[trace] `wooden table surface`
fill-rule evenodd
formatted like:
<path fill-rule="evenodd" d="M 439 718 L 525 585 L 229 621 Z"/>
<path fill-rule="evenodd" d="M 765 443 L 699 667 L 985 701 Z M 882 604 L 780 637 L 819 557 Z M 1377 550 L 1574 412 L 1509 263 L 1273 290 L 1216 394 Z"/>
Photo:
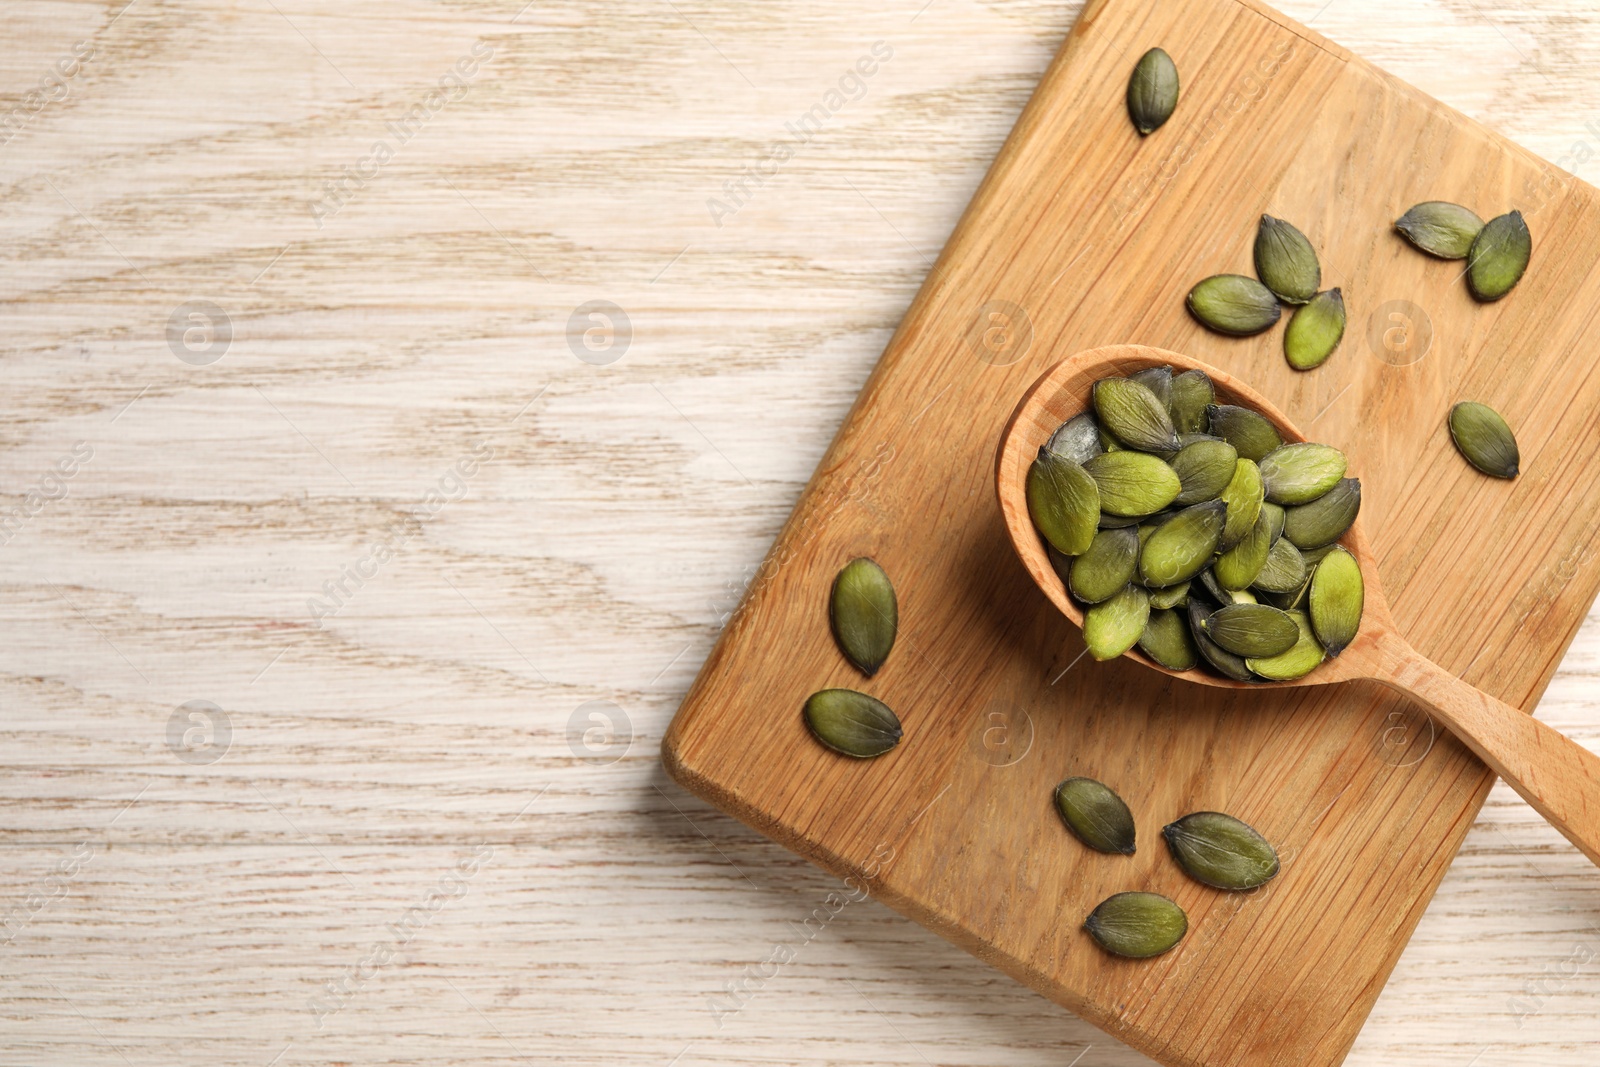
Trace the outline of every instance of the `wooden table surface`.
<path fill-rule="evenodd" d="M 478 2 L 17 0 L 3 9 L 0 405 L 0 761 L 0 1064 L 1004 1064 L 1127 1067 L 1148 1061 L 873 901 L 845 900 L 833 879 L 678 790 L 661 772 L 656 746 L 679 700 L 1080 4 L 1047 0 Z M 1600 1035 L 1600 874 L 1505 787 L 1498 786 L 1354 1049 L 1350 1064 L 1592 1066 Z M 1292 0 L 1287 13 L 1593 182 L 1600 170 L 1600 13 L 1579 0 Z M 1539 710 L 1544 720 L 1600 745 L 1600 615 L 1591 613 Z M 820 103 L 831 117 L 784 158 L 787 126 Z M 877 46 L 874 74 L 840 80 Z"/>

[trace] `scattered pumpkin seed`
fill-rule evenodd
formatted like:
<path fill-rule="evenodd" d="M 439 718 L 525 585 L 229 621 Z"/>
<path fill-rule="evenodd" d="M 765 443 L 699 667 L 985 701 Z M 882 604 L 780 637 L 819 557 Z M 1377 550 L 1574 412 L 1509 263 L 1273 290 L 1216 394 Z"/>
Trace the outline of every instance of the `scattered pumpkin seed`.
<path fill-rule="evenodd" d="M 1234 474 L 1238 458 L 1236 448 L 1220 439 L 1205 437 L 1181 448 L 1169 463 L 1180 480 L 1180 491 L 1173 503 L 1185 506 L 1216 498 L 1226 489 Z"/>
<path fill-rule="evenodd" d="M 1256 888 L 1271 880 L 1280 870 L 1279 859 L 1269 842 L 1257 831 L 1239 819 L 1222 813 L 1205 811 L 1189 814 L 1165 827 L 1162 833 L 1175 860 L 1194 880 L 1223 890 L 1242 891 Z"/>
<path fill-rule="evenodd" d="M 1511 479 L 1519 475 L 1520 455 L 1514 435 L 1508 424 L 1494 409 L 1478 402 L 1460 402 L 1453 406 L 1448 417 L 1448 427 L 1456 449 L 1479 471 L 1494 477 Z"/>
<path fill-rule="evenodd" d="M 1191 598 L 1187 604 L 1188 618 L 1192 635 L 1201 654 L 1212 667 L 1224 676 L 1237 681 L 1253 681 L 1254 677 L 1244 658 L 1227 651 L 1210 639 L 1204 632 L 1204 622 L 1213 612 L 1196 598 Z"/>
<path fill-rule="evenodd" d="M 1155 588 L 1149 590 L 1152 611 L 1178 608 L 1187 603 L 1191 582 L 1185 581 L 1172 586 Z"/>
<path fill-rule="evenodd" d="M 1111 598 L 1089 607 L 1085 613 L 1083 629 L 1086 644 L 1091 655 L 1101 661 L 1112 659 L 1125 653 L 1135 645 L 1143 632 L 1150 612 L 1148 592 L 1140 586 L 1129 584 Z"/>
<path fill-rule="evenodd" d="M 1273 541 L 1271 515 L 1262 509 L 1250 531 L 1238 543 L 1217 557 L 1212 566 L 1211 570 L 1218 584 L 1226 591 L 1245 590 L 1253 584 L 1268 560 Z"/>
<path fill-rule="evenodd" d="M 1296 641 L 1287 651 L 1273 656 L 1247 657 L 1247 665 L 1253 673 L 1269 681 L 1290 681 L 1305 676 L 1325 660 L 1325 651 L 1315 636 L 1309 619 L 1304 611 L 1294 610 L 1286 613 L 1295 625 L 1297 633 Z"/>
<path fill-rule="evenodd" d="M 1101 530 L 1095 537 L 1089 549 L 1072 562 L 1068 585 L 1074 596 L 1084 604 L 1094 604 L 1110 598 L 1127 585 L 1134 575 L 1140 554 L 1140 539 L 1135 528 Z"/>
<path fill-rule="evenodd" d="M 1127 106 L 1130 117 L 1141 136 L 1147 136 L 1161 126 L 1170 118 L 1177 104 L 1180 90 L 1178 71 L 1170 56 L 1162 48 L 1150 48 L 1140 59 L 1131 74 L 1127 92 Z"/>
<path fill-rule="evenodd" d="M 1100 500 L 1096 482 L 1080 464 L 1042 448 L 1039 455 L 1030 467 L 1026 480 L 1025 493 L 1031 519 L 1047 541 L 1066 556 L 1077 556 L 1088 549 L 1095 535 L 1100 515 Z"/>
<path fill-rule="evenodd" d="M 806 724 L 814 736 L 827 747 L 848 756 L 859 758 L 876 757 L 894 748 L 901 739 L 903 732 L 899 720 L 887 706 L 873 697 L 848 689 L 826 689 L 813 694 L 805 703 L 803 713 Z"/>
<path fill-rule="evenodd" d="M 1219 497 L 1227 506 L 1226 523 L 1217 547 L 1225 552 L 1243 539 L 1254 527 L 1264 500 L 1264 488 L 1259 467 L 1252 461 L 1241 458 L 1236 464 L 1234 473 L 1228 485 Z"/>
<path fill-rule="evenodd" d="M 1062 819 L 1075 836 L 1087 846 L 1103 853 L 1131 855 L 1136 852 L 1136 831 L 1134 819 L 1126 803 L 1111 789 L 1099 781 L 1085 777 L 1069 777 L 1060 783 L 1055 791 L 1055 802 Z"/>
<path fill-rule="evenodd" d="M 1256 411 L 1234 405 L 1212 405 L 1207 412 L 1209 432 L 1233 445 L 1241 458 L 1257 462 L 1283 444 L 1281 436 L 1270 420 Z"/>
<path fill-rule="evenodd" d="M 1280 537 L 1273 542 L 1266 563 L 1251 584 L 1254 589 L 1280 595 L 1288 595 L 1296 593 L 1306 584 L 1308 568 L 1299 550 L 1286 538 Z"/>
<path fill-rule="evenodd" d="M 1208 376 L 1200 370 L 1189 370 L 1172 377 L 1170 385 L 1169 412 L 1175 428 L 1180 435 L 1180 444 L 1186 444 L 1181 435 L 1199 433 L 1207 427 L 1206 409 L 1214 402 L 1214 388 Z"/>
<path fill-rule="evenodd" d="M 1279 655 L 1294 647 L 1300 631 L 1286 612 L 1268 605 L 1245 603 L 1235 603 L 1220 608 L 1202 621 L 1203 632 L 1224 649 L 1247 658 L 1265 658 Z"/>
<path fill-rule="evenodd" d="M 1139 573 L 1147 584 L 1156 588 L 1168 587 L 1190 580 L 1210 563 L 1225 523 L 1226 506 L 1223 502 L 1214 500 L 1186 508 L 1153 531 L 1144 543 L 1139 562 Z"/>
<path fill-rule="evenodd" d="M 1096 382 L 1093 388 L 1093 402 L 1099 423 L 1125 446 L 1147 452 L 1178 450 L 1178 441 L 1165 401 L 1144 383 L 1127 378 L 1108 378 Z"/>
<path fill-rule="evenodd" d="M 1309 503 L 1329 491 L 1345 475 L 1346 458 L 1340 450 L 1327 445 L 1311 443 L 1285 444 L 1260 460 L 1260 471 L 1266 498 L 1274 503 L 1289 506 Z"/>
<path fill-rule="evenodd" d="M 1103 949 L 1115 955 L 1137 959 L 1149 958 L 1162 954 L 1177 945 L 1187 933 L 1187 917 L 1181 907 L 1166 897 L 1150 892 L 1123 892 L 1109 897 L 1094 909 L 1084 924 L 1085 929 Z"/>
<path fill-rule="evenodd" d="M 1309 619 L 1312 630 L 1329 657 L 1337 657 L 1355 637 L 1358 632 L 1364 605 L 1364 583 L 1359 564 L 1351 553 L 1339 546 L 1318 563 L 1311 579 L 1308 602 Z"/>
<path fill-rule="evenodd" d="M 1343 478 L 1324 495 L 1306 504 L 1288 508 L 1284 534 L 1296 547 L 1303 550 L 1319 548 L 1337 541 L 1353 524 L 1359 512 L 1361 499 L 1359 479 Z"/>
<path fill-rule="evenodd" d="M 1102 510 L 1115 515 L 1130 516 L 1150 515 L 1171 505 L 1182 488 L 1178 477 L 1171 467 L 1157 457 L 1144 452 L 1127 450 L 1105 453 L 1090 460 L 1082 469 L 1089 473 L 1098 487 L 1099 505 Z"/>
<path fill-rule="evenodd" d="M 1320 282 L 1320 268 L 1316 254 L 1310 242 L 1300 230 L 1287 221 L 1264 214 L 1261 218 L 1254 247 L 1254 259 L 1258 277 L 1276 296 L 1288 304 L 1305 305 L 1317 292 Z"/>
<path fill-rule="evenodd" d="M 1340 289 L 1336 287 L 1318 294 L 1293 314 L 1284 333 L 1284 348 L 1286 359 L 1297 370 L 1311 370 L 1325 362 L 1339 345 L 1346 326 L 1346 310 Z"/>
<path fill-rule="evenodd" d="M 1445 259 L 1462 259 L 1468 256 L 1473 242 L 1484 225 L 1483 220 L 1472 211 L 1460 205 L 1444 201 L 1427 201 L 1413 206 L 1395 222 L 1395 228 L 1414 246 L 1431 255 Z"/>
<path fill-rule="evenodd" d="M 1137 645 L 1152 659 L 1169 670 L 1188 671 L 1199 663 L 1199 654 L 1185 619 L 1174 610 L 1152 610 Z"/>
<path fill-rule="evenodd" d="M 1468 283 L 1473 296 L 1484 303 L 1498 300 L 1509 292 L 1518 282 L 1527 268 L 1531 255 L 1531 235 L 1520 211 L 1513 210 L 1486 223 L 1474 239 L 1469 252 Z"/>
<path fill-rule="evenodd" d="M 862 557 L 850 562 L 838 573 L 832 587 L 829 606 L 830 623 L 838 645 L 846 657 L 870 679 L 886 660 L 893 646 L 897 630 L 897 601 L 893 586 L 886 572 L 873 559 Z"/>
<path fill-rule="evenodd" d="M 1084 412 L 1065 422 L 1051 437 L 1046 446 L 1049 451 L 1081 465 L 1105 450 L 1100 441 L 1100 429 L 1092 413 Z"/>
<path fill-rule="evenodd" d="M 1253 278 L 1235 274 L 1221 274 L 1204 279 L 1192 288 L 1187 297 L 1187 306 L 1196 319 L 1212 330 L 1232 336 L 1248 336 L 1262 332 L 1276 323 L 1281 315 L 1281 304 L 1269 288 Z"/>

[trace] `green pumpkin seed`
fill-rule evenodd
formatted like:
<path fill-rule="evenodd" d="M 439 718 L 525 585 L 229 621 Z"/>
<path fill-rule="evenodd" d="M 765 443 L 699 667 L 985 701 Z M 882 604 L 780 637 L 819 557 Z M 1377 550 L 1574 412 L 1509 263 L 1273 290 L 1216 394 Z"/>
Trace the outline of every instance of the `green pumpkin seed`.
<path fill-rule="evenodd" d="M 1227 651 L 1210 639 L 1204 632 L 1204 623 L 1213 612 L 1196 598 L 1191 598 L 1187 605 L 1188 618 L 1191 634 L 1200 653 L 1213 668 L 1226 677 L 1239 681 L 1251 681 L 1255 680 L 1244 658 Z"/>
<path fill-rule="evenodd" d="M 1099 521 L 1099 529 L 1104 530 L 1135 527 L 1147 521 L 1148 516 L 1117 516 L 1102 512 Z"/>
<path fill-rule="evenodd" d="M 1459 402 L 1451 410 L 1447 421 L 1451 437 L 1459 452 L 1478 470 L 1493 477 L 1511 479 L 1518 475 L 1520 467 L 1520 454 L 1514 435 L 1506 421 L 1492 408 L 1477 402 Z"/>
<path fill-rule="evenodd" d="M 1142 452 L 1122 451 L 1105 453 L 1090 460 L 1082 469 L 1089 473 L 1098 487 L 1099 505 L 1102 510 L 1114 515 L 1127 516 L 1149 515 L 1164 509 L 1173 502 L 1181 489 L 1178 477 L 1171 467 L 1157 457 Z"/>
<path fill-rule="evenodd" d="M 1088 549 L 1096 533 L 1100 511 L 1100 498 L 1095 479 L 1080 464 L 1041 448 L 1039 456 L 1030 467 L 1026 480 L 1025 493 L 1031 518 L 1047 542 L 1066 555 L 1075 557 Z"/>
<path fill-rule="evenodd" d="M 1176 946 L 1187 933 L 1187 918 L 1181 907 L 1171 900 L 1158 894 L 1145 892 L 1125 892 L 1111 896 L 1095 908 L 1084 924 L 1085 929 L 1104 950 L 1118 956 L 1141 959 L 1157 956 Z"/>
<path fill-rule="evenodd" d="M 1262 510 L 1250 532 L 1231 548 L 1221 554 L 1212 565 L 1211 571 L 1219 585 L 1226 591 L 1244 590 L 1253 584 L 1268 560 L 1272 545 L 1272 516 Z"/>
<path fill-rule="evenodd" d="M 1300 230 L 1286 221 L 1264 214 L 1261 218 L 1254 247 L 1254 257 L 1257 274 L 1266 287 L 1287 304 L 1306 304 L 1316 293 L 1320 284 L 1320 267 L 1313 246 Z"/>
<path fill-rule="evenodd" d="M 1216 498 L 1224 491 L 1234 475 L 1238 457 L 1233 446 L 1220 440 L 1207 437 L 1182 447 L 1169 463 L 1180 480 L 1180 491 L 1173 503 L 1185 506 Z"/>
<path fill-rule="evenodd" d="M 1353 525 L 1360 510 L 1360 484 L 1358 479 L 1344 478 L 1337 483 L 1326 494 L 1309 503 L 1288 508 L 1284 534 L 1296 547 L 1303 550 L 1319 548 L 1337 541 Z"/>
<path fill-rule="evenodd" d="M 1160 48 L 1152 48 L 1143 55 L 1135 66 L 1128 85 L 1126 102 L 1130 117 L 1141 136 L 1147 136 L 1165 123 L 1174 111 L 1178 101 L 1180 89 L 1178 72 L 1170 56 Z"/>
<path fill-rule="evenodd" d="M 1187 297 L 1187 306 L 1196 319 L 1212 330 L 1232 336 L 1248 336 L 1262 332 L 1276 323 L 1281 315 L 1281 307 L 1277 298 L 1268 287 L 1250 277 L 1234 274 L 1221 274 L 1204 279 L 1192 288 Z"/>
<path fill-rule="evenodd" d="M 1336 287 L 1318 294 L 1293 314 L 1284 334 L 1284 348 L 1286 359 L 1297 370 L 1311 370 L 1325 362 L 1339 345 L 1346 326 L 1346 310 L 1340 289 Z"/>
<path fill-rule="evenodd" d="M 1046 448 L 1051 452 L 1081 465 L 1105 450 L 1100 441 L 1100 429 L 1092 413 L 1084 412 L 1069 420 L 1056 430 L 1047 443 Z"/>
<path fill-rule="evenodd" d="M 1133 817 L 1125 802 L 1112 790 L 1101 782 L 1085 777 L 1070 777 L 1060 783 L 1055 791 L 1055 802 L 1062 819 L 1075 836 L 1087 846 L 1103 853 L 1131 855 L 1136 852 L 1136 830 Z"/>
<path fill-rule="evenodd" d="M 1308 576 L 1308 568 L 1301 554 L 1288 539 L 1279 537 L 1272 545 L 1266 563 L 1251 584 L 1254 589 L 1280 595 L 1296 594 L 1305 584 Z"/>
<path fill-rule="evenodd" d="M 1346 458 L 1342 452 L 1330 446 L 1312 443 L 1297 443 L 1282 446 L 1270 453 L 1259 462 L 1265 497 L 1274 503 L 1289 506 L 1309 503 L 1328 492 L 1346 473 Z"/>
<path fill-rule="evenodd" d="M 1145 369 L 1128 375 L 1128 380 L 1147 386 L 1167 410 L 1170 417 L 1172 370 L 1171 366 L 1158 366 Z"/>
<path fill-rule="evenodd" d="M 803 713 L 806 724 L 814 736 L 827 747 L 848 756 L 859 758 L 876 757 L 894 748 L 900 740 L 903 732 L 899 720 L 886 705 L 870 696 L 849 689 L 828 689 L 813 694 L 805 703 Z"/>
<path fill-rule="evenodd" d="M 862 557 L 852 561 L 839 572 L 833 584 L 829 608 L 830 623 L 837 642 L 844 655 L 870 679 L 886 660 L 893 646 L 897 630 L 897 602 L 893 585 L 881 566 L 869 558 Z"/>
<path fill-rule="evenodd" d="M 1497 300 L 1507 294 L 1518 282 L 1527 268 L 1531 255 L 1531 235 L 1520 211 L 1514 211 L 1490 220 L 1475 237 L 1469 251 L 1468 283 L 1473 296 L 1484 303 Z"/>
<path fill-rule="evenodd" d="M 1149 534 L 1140 555 L 1139 566 L 1140 575 L 1148 585 L 1158 588 L 1169 587 L 1190 580 L 1209 565 L 1225 523 L 1226 505 L 1219 501 L 1210 501 L 1186 508 Z"/>
<path fill-rule="evenodd" d="M 1143 383 L 1126 378 L 1109 378 L 1096 382 L 1093 389 L 1093 401 L 1099 423 L 1125 446 L 1147 452 L 1178 449 L 1177 436 L 1164 400 Z"/>
<path fill-rule="evenodd" d="M 1202 625 L 1205 635 L 1229 652 L 1248 658 L 1265 658 L 1279 655 L 1294 647 L 1300 631 L 1286 612 L 1267 605 L 1247 603 L 1235 603 L 1220 608 L 1204 620 Z"/>
<path fill-rule="evenodd" d="M 1269 842 L 1257 831 L 1237 818 L 1218 812 L 1195 812 L 1165 827 L 1162 833 L 1176 862 L 1194 879 L 1206 885 L 1225 890 L 1242 891 L 1256 888 L 1271 880 L 1280 870 L 1279 859 Z"/>
<path fill-rule="evenodd" d="M 1199 663 L 1199 655 L 1185 619 L 1174 610 L 1152 610 L 1138 643 L 1140 648 L 1155 662 L 1171 670 L 1186 671 L 1194 668 Z"/>
<path fill-rule="evenodd" d="M 1254 527 L 1264 501 L 1264 490 L 1259 467 L 1249 460 L 1240 458 L 1236 464 L 1233 477 L 1218 498 L 1227 505 L 1226 522 L 1218 545 L 1219 551 L 1226 551 L 1244 539 Z"/>
<path fill-rule="evenodd" d="M 1340 547 L 1336 542 L 1310 549 L 1300 548 L 1301 554 L 1308 568 L 1312 568 L 1330 553 Z"/>
<path fill-rule="evenodd" d="M 1153 611 L 1171 609 L 1181 607 L 1187 603 L 1191 582 L 1186 581 L 1172 586 L 1149 590 L 1151 606 Z"/>
<path fill-rule="evenodd" d="M 1173 377 L 1170 384 L 1169 412 L 1182 444 L 1189 443 L 1182 440 L 1182 435 L 1193 434 L 1203 431 L 1207 425 L 1206 409 L 1214 403 L 1214 388 L 1208 376 L 1200 370 L 1189 370 Z"/>
<path fill-rule="evenodd" d="M 1127 585 L 1134 575 L 1140 554 L 1140 539 L 1135 528 L 1101 530 L 1095 537 L 1089 549 L 1072 562 L 1068 585 L 1073 595 L 1083 603 L 1092 604 L 1108 599 Z"/>
<path fill-rule="evenodd" d="M 1468 256 L 1473 241 L 1485 224 L 1474 212 L 1460 205 L 1443 201 L 1428 201 L 1412 206 L 1395 224 L 1395 228 L 1417 248 L 1431 255 L 1445 259 L 1462 259 Z"/>
<path fill-rule="evenodd" d="M 1207 412 L 1209 432 L 1233 445 L 1241 458 L 1257 462 L 1283 444 L 1282 438 L 1271 422 L 1256 411 L 1233 405 L 1212 405 Z"/>
<path fill-rule="evenodd" d="M 1287 613 L 1296 627 L 1297 635 L 1295 643 L 1286 651 L 1275 656 L 1247 658 L 1247 665 L 1255 674 L 1268 681 L 1290 681 L 1303 677 L 1321 664 L 1325 658 L 1325 651 L 1315 636 L 1309 619 L 1305 612 L 1296 610 Z"/>
<path fill-rule="evenodd" d="M 1364 583 L 1359 564 L 1353 555 L 1343 548 L 1337 548 L 1318 563 L 1311 580 L 1308 602 L 1310 626 L 1329 657 L 1337 657 L 1355 637 L 1359 629 L 1364 605 Z"/>
<path fill-rule="evenodd" d="M 1150 612 L 1148 594 L 1143 588 L 1131 584 L 1110 598 L 1092 606 L 1085 613 L 1083 629 L 1086 644 L 1091 655 L 1101 661 L 1112 659 L 1125 653 L 1135 645 L 1143 632 Z"/>
<path fill-rule="evenodd" d="M 1271 533 L 1270 537 L 1271 543 L 1275 544 L 1281 539 L 1284 526 L 1286 522 L 1286 512 L 1284 508 L 1269 501 L 1264 501 L 1261 509 L 1262 513 L 1268 516 Z"/>

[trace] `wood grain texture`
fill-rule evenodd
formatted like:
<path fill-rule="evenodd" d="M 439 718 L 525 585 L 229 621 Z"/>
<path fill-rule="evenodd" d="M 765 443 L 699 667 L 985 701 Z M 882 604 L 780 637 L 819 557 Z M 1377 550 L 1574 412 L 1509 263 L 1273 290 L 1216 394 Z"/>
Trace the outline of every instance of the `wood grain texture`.
<path fill-rule="evenodd" d="M 26 119 L 2 134 L 0 506 L 51 496 L 0 549 L 0 694 L 6 815 L 0 827 L 0 1064 L 513 1064 L 983 1064 L 1133 1067 L 1150 1061 L 874 901 L 854 902 L 807 928 L 839 881 L 680 791 L 663 776 L 655 750 L 673 711 L 1079 9 L 1058 0 L 918 0 L 869 12 L 843 0 L 424 4 L 39 0 L 5 7 L 0 102 Z M 1496 788 L 1419 925 L 1348 1062 L 1587 1067 L 1600 1036 L 1600 942 L 1590 866 L 1505 789 Z M 1592 180 L 1600 86 L 1600 23 L 1585 3 L 1313 2 L 1285 6 L 1347 47 Z M 855 101 L 718 228 L 705 207 L 881 38 L 896 51 Z M 470 83 L 319 229 L 310 207 L 480 42 L 494 49 Z M 1592 614 L 1540 704 L 1540 718 L 1593 744 L 1599 739 L 1600 618 Z M 614 364 L 590 366 L 568 348 L 568 316 L 589 299 L 613 299 L 631 315 L 633 342 Z M 306 602 L 417 511 L 430 515 L 338 614 L 315 626 Z M 165 338 L 172 311 L 192 300 L 218 304 L 234 333 L 217 363 L 181 363 Z M 199 699 L 229 714 L 230 744 L 193 750 L 168 748 L 173 713 Z M 628 716 L 628 742 L 585 748 L 573 714 L 594 700 Z M 60 100 L 27 97 L 80 40 L 94 46 Z M 81 440 L 94 449 L 61 490 L 47 475 Z M 458 490 L 452 469 L 486 440 L 495 451 Z M 742 1011 L 717 1015 L 729 982 L 750 992 Z M 426 513 L 429 487 L 455 500 Z"/>

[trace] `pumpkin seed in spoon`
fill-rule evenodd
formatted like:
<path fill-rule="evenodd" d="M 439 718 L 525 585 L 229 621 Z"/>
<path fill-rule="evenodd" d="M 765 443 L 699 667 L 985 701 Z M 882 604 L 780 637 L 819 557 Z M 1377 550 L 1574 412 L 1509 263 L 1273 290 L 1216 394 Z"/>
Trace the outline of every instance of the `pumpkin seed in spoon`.
<path fill-rule="evenodd" d="M 1218 584 L 1230 591 L 1247 589 L 1253 584 L 1268 560 L 1273 540 L 1271 515 L 1261 510 L 1254 526 L 1238 543 L 1217 557 L 1212 566 L 1212 572 Z"/>
<path fill-rule="evenodd" d="M 1310 624 L 1317 639 L 1330 657 L 1337 657 L 1355 637 L 1358 632 L 1364 606 L 1364 583 L 1359 565 L 1354 556 L 1342 547 L 1337 547 L 1318 563 L 1311 579 L 1308 603 Z"/>
<path fill-rule="evenodd" d="M 1138 516 L 1154 514 L 1172 504 L 1181 489 L 1178 476 L 1170 466 L 1155 456 L 1135 451 L 1107 452 L 1090 460 L 1082 469 L 1092 477 L 1097 486 L 1100 509 L 1111 514 L 1122 516 Z"/>
<path fill-rule="evenodd" d="M 1150 612 L 1148 592 L 1137 585 L 1129 584 L 1112 597 L 1088 608 L 1084 617 L 1083 632 L 1088 651 L 1097 660 L 1104 661 L 1118 657 L 1133 647 L 1143 633 Z"/>
<path fill-rule="evenodd" d="M 1176 451 L 1179 445 L 1165 400 L 1141 382 L 1125 378 L 1109 378 L 1096 382 L 1093 389 L 1093 401 L 1099 423 L 1126 446 L 1146 452 Z"/>
<path fill-rule="evenodd" d="M 1325 651 L 1316 638 L 1309 618 L 1304 611 L 1294 610 L 1286 613 L 1296 627 L 1297 635 L 1295 643 L 1286 651 L 1272 656 L 1247 657 L 1247 664 L 1253 673 L 1269 681 L 1292 681 L 1308 674 L 1323 662 L 1326 656 Z"/>
<path fill-rule="evenodd" d="M 1359 479 L 1344 478 L 1322 496 L 1306 504 L 1288 507 L 1284 534 L 1298 549 L 1304 550 L 1320 548 L 1336 541 L 1352 526 L 1359 512 L 1361 501 Z"/>
<path fill-rule="evenodd" d="M 1212 559 L 1225 524 L 1226 506 L 1222 501 L 1210 501 L 1184 509 L 1153 531 L 1144 543 L 1140 556 L 1139 567 L 1141 578 L 1152 587 L 1167 587 L 1188 581 L 1205 569 Z"/>
<path fill-rule="evenodd" d="M 1170 417 L 1172 370 L 1171 366 L 1160 366 L 1147 368 L 1129 375 L 1128 380 L 1147 386 L 1167 410 Z"/>
<path fill-rule="evenodd" d="M 1260 460 L 1260 472 L 1266 499 L 1280 505 L 1288 506 L 1308 503 L 1327 493 L 1346 473 L 1346 458 L 1342 452 L 1330 446 L 1312 443 L 1285 444 Z"/>
<path fill-rule="evenodd" d="M 1236 464 L 1234 473 L 1228 485 L 1219 497 L 1227 506 L 1226 522 L 1218 546 L 1219 550 L 1226 551 L 1238 543 L 1253 529 L 1264 501 L 1264 488 L 1259 467 L 1249 460 L 1240 458 Z"/>
<path fill-rule="evenodd" d="M 1080 465 L 1104 451 L 1100 441 L 1100 429 L 1092 413 L 1083 412 L 1066 422 L 1056 430 L 1047 443 L 1046 448 L 1051 452 L 1068 459 Z"/>
<path fill-rule="evenodd" d="M 1299 629 L 1286 612 L 1263 604 L 1234 603 L 1220 608 L 1202 621 L 1203 632 L 1225 650 L 1247 658 L 1269 658 L 1289 651 L 1299 639 Z"/>
<path fill-rule="evenodd" d="M 1284 443 L 1281 436 L 1269 420 L 1254 410 L 1234 405 L 1213 405 L 1206 410 L 1210 433 L 1233 445 L 1241 458 L 1257 462 Z"/>
<path fill-rule="evenodd" d="M 893 585 L 881 566 L 870 558 L 862 557 L 849 562 L 836 576 L 830 596 L 829 616 L 832 629 L 840 648 L 848 659 L 870 679 L 886 660 L 893 646 L 897 630 L 897 602 Z"/>
<path fill-rule="evenodd" d="M 1173 377 L 1170 383 L 1169 411 L 1175 428 L 1180 435 L 1202 432 L 1207 426 L 1206 409 L 1214 403 L 1214 388 L 1208 375 L 1199 370 L 1189 370 Z"/>
<path fill-rule="evenodd" d="M 1194 668 L 1199 663 L 1199 654 L 1185 618 L 1173 610 L 1152 610 L 1138 642 L 1139 648 L 1154 661 L 1171 670 L 1184 671 Z"/>
<path fill-rule="evenodd" d="M 1065 555 L 1072 556 L 1080 555 L 1089 548 L 1097 531 L 1100 509 L 1100 499 L 1096 481 L 1083 467 L 1072 460 L 1042 448 L 1027 475 L 1025 491 L 1030 517 L 1047 542 Z"/>
<path fill-rule="evenodd" d="M 1110 598 L 1127 585 L 1135 573 L 1140 553 L 1140 539 L 1137 529 L 1130 527 L 1099 531 L 1088 550 L 1073 560 L 1068 581 L 1069 588 L 1076 598 L 1086 604 L 1094 604 Z"/>
<path fill-rule="evenodd" d="M 1206 636 L 1204 625 L 1213 610 L 1202 603 L 1199 597 L 1191 597 L 1187 605 L 1187 610 L 1191 633 L 1202 656 L 1217 672 L 1236 681 L 1254 681 L 1255 677 L 1248 667 L 1245 658 L 1229 652 Z"/>
<path fill-rule="evenodd" d="M 1236 448 L 1224 441 L 1207 437 L 1184 446 L 1170 461 L 1170 465 L 1179 478 L 1180 492 L 1174 500 L 1175 505 L 1186 506 L 1216 498 L 1226 489 L 1234 474 L 1238 457 Z"/>
<path fill-rule="evenodd" d="M 1286 538 L 1280 537 L 1273 542 L 1264 566 L 1251 584 L 1252 588 L 1273 594 L 1286 595 L 1297 593 L 1305 583 L 1308 575 L 1308 569 L 1301 552 Z"/>

